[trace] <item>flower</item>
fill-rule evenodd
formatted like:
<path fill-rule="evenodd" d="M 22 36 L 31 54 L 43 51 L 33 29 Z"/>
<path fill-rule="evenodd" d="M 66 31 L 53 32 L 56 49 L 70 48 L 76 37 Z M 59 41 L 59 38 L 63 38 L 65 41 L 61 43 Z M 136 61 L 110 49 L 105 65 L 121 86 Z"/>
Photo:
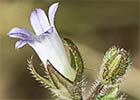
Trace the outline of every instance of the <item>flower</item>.
<path fill-rule="evenodd" d="M 58 3 L 54 3 L 54 4 L 50 6 L 48 13 L 48 19 L 45 13 L 42 9 L 36 9 L 31 13 L 31 17 L 30 18 L 31 24 L 36 34 L 34 34 L 30 31 L 26 29 L 20 28 L 13 28 L 8 34 L 8 36 L 14 38 L 18 38 L 22 40 L 17 41 L 15 45 L 15 49 L 16 47 L 17 49 L 22 47 L 26 44 L 29 44 L 35 51 L 38 55 L 41 60 L 45 66 L 46 68 L 47 66 L 47 65 L 46 61 L 49 60 L 56 69 L 63 75 L 70 80 L 74 80 L 75 76 L 76 73 L 74 69 L 72 69 L 68 60 L 65 49 L 64 50 L 64 46 L 62 42 L 62 41 L 59 36 L 54 25 L 54 18 L 56 11 L 58 7 Z"/>

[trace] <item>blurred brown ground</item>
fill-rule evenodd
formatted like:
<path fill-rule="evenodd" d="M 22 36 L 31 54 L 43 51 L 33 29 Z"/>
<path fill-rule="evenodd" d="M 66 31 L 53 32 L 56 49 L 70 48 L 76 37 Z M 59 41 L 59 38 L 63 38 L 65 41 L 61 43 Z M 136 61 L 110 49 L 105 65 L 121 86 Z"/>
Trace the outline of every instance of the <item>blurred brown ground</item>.
<path fill-rule="evenodd" d="M 85 73 L 90 85 L 98 75 L 99 68 L 104 54 L 107 49 L 113 45 L 118 45 L 124 48 L 129 51 L 132 55 L 132 62 L 133 62 L 131 70 L 126 77 L 126 79 L 122 85 L 122 91 L 128 93 L 128 100 L 138 100 L 140 91 L 140 80 L 139 75 L 140 77 L 139 54 L 139 5 L 138 0 L 70 0 L 63 1 L 65 0 L 56 0 L 60 2 L 60 5 L 56 15 L 56 26 L 59 33 L 63 36 L 69 37 L 71 39 L 77 44 L 80 50 L 82 55 L 85 62 Z M 32 78 L 27 69 L 27 64 L 26 59 L 35 54 L 31 48 L 27 46 L 19 50 L 15 50 L 14 45 L 17 39 L 11 39 L 7 37 L 7 34 L 10 29 L 17 26 L 27 28 L 32 30 L 29 20 L 30 14 L 35 8 L 43 8 L 46 12 L 50 4 L 51 4 L 57 1 L 55 0 L 0 0 L 0 13 L 1 11 L 0 18 L 0 100 L 45 100 L 45 98 L 50 98 L 50 92 L 45 89 L 38 83 Z M 34 57 L 34 62 L 39 65 L 41 63 L 37 57 Z"/>

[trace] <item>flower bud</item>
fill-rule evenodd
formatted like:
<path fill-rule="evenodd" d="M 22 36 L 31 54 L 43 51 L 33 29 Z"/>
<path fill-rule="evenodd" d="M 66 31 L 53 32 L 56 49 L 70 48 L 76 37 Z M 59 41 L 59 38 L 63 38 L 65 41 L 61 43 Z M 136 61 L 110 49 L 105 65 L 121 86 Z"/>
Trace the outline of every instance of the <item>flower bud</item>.
<path fill-rule="evenodd" d="M 129 67 L 130 63 L 130 57 L 128 52 L 122 48 L 119 48 L 115 46 L 114 46 L 108 50 L 105 55 L 103 59 L 103 62 L 100 68 L 99 78 L 103 83 L 103 84 L 116 86 L 117 84 L 121 82 L 123 77 L 126 73 Z"/>

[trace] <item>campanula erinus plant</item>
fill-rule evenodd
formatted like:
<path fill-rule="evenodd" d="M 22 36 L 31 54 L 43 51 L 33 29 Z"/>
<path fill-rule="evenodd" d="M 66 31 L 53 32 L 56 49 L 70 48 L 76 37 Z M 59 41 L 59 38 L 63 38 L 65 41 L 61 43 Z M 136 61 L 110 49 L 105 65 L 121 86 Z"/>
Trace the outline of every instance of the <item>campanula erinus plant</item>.
<path fill-rule="evenodd" d="M 22 47 L 26 44 L 29 44 L 33 49 L 41 60 L 44 66 L 44 71 L 46 75 L 47 76 L 43 76 L 38 73 L 33 65 L 32 61 L 33 57 L 30 58 L 32 59 L 28 59 L 28 68 L 35 79 L 41 83 L 46 88 L 50 89 L 52 93 L 52 95 L 56 96 L 56 100 L 124 100 L 126 96 L 125 94 L 120 92 L 120 85 L 122 81 L 124 78 L 124 76 L 128 70 L 131 62 L 129 53 L 125 50 L 116 46 L 111 47 L 105 54 L 102 63 L 100 67 L 100 71 L 97 79 L 96 79 L 87 95 L 84 95 L 83 92 L 84 91 L 86 86 L 86 82 L 84 78 L 83 79 L 84 65 L 83 60 L 79 51 L 76 45 L 70 39 L 66 38 L 60 37 L 55 27 L 54 20 L 55 14 L 57 10 L 59 3 L 53 3 L 49 8 L 48 13 L 48 17 L 42 9 L 38 8 L 34 10 L 31 14 L 30 21 L 32 26 L 35 33 L 23 28 L 18 28 L 18 27 L 11 29 L 9 33 L 8 32 L 8 36 L 12 38 L 16 38 L 21 39 L 15 43 L 15 48 L 18 49 Z M 65 50 L 66 49 L 67 49 L 70 56 L 70 60 L 69 62 L 67 54 Z"/>

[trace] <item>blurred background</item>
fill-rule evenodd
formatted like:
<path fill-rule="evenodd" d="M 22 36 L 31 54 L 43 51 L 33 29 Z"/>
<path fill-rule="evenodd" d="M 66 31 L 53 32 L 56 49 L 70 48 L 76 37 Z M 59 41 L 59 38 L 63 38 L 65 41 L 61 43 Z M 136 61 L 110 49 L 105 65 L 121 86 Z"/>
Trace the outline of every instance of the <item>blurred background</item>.
<path fill-rule="evenodd" d="M 34 55 L 34 61 L 37 66 L 41 63 L 40 61 L 32 49 L 27 45 L 19 50 L 14 50 L 14 45 L 17 39 L 11 39 L 7 37 L 7 33 L 14 27 L 18 26 L 19 27 L 23 27 L 32 30 L 29 19 L 32 11 L 36 8 L 42 8 L 47 12 L 49 6 L 53 3 L 59 1 L 60 4 L 56 15 L 55 20 L 56 26 L 58 31 L 61 36 L 70 38 L 76 43 L 80 50 L 85 63 L 85 74 L 90 85 L 98 75 L 100 65 L 105 51 L 113 45 L 118 45 L 124 48 L 130 52 L 132 57 L 132 66 L 130 72 L 126 76 L 124 81 L 121 86 L 122 91 L 128 94 L 127 100 L 139 100 L 140 96 L 140 81 L 139 50 L 139 13 L 140 15 L 139 8 L 139 0 L 0 0 L 0 13 L 1 11 L 0 18 L 0 100 L 45 100 L 46 98 L 51 99 L 50 92 L 42 87 L 40 85 L 34 78 L 32 78 L 27 69 L 27 59 L 32 55 Z"/>

